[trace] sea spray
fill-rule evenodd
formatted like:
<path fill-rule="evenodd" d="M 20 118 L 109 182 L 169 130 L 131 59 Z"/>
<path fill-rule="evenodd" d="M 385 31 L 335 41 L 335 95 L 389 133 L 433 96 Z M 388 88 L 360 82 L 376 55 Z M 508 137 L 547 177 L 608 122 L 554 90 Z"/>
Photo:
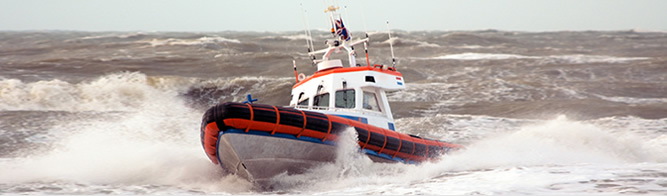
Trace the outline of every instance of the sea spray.
<path fill-rule="evenodd" d="M 362 171 L 359 169 L 373 164 L 371 160 L 360 152 L 357 140 L 357 134 L 355 129 L 349 127 L 340 133 L 336 142 L 336 157 L 334 162 L 329 163 L 325 163 L 310 169 L 305 173 L 301 174 L 288 175 L 285 173 L 278 175 L 272 179 L 275 188 L 280 190 L 289 189 L 306 189 L 311 188 L 320 184 L 320 182 L 334 182 L 346 179 L 350 176 L 359 176 Z"/>
<path fill-rule="evenodd" d="M 485 138 L 471 143 L 458 151 L 453 151 L 435 160 L 416 165 L 398 163 L 392 164 L 367 162 L 370 159 L 357 159 L 358 153 L 347 154 L 351 151 L 338 147 L 339 158 L 336 163 L 326 164 L 313 170 L 307 174 L 289 177 L 302 180 L 306 185 L 293 187 L 295 192 L 324 192 L 328 194 L 347 194 L 354 193 L 375 194 L 407 194 L 411 193 L 430 194 L 492 194 L 515 189 L 536 192 L 544 192 L 540 187 L 573 187 L 577 189 L 584 189 L 591 186 L 578 187 L 579 181 L 587 179 L 600 179 L 615 178 L 614 174 L 600 171 L 607 170 L 618 170 L 629 165 L 645 165 L 660 164 L 666 155 L 660 153 L 665 149 L 650 149 L 659 141 L 664 141 L 659 138 L 645 145 L 639 138 L 626 133 L 621 135 L 587 122 L 569 120 L 564 116 L 560 116 L 556 119 L 524 125 L 515 131 L 501 132 L 489 132 Z M 415 192 L 416 186 L 424 189 Z M 368 190 L 385 190 L 381 192 Z M 345 163 L 338 163 L 345 159 Z M 356 148 L 359 146 L 349 145 Z"/>
<path fill-rule="evenodd" d="M 20 157 L 4 159 L 0 164 L 0 184 L 30 188 L 30 182 L 48 182 L 59 183 L 66 187 L 66 184 L 101 184 L 112 187 L 119 186 L 137 186 L 150 185 L 154 187 L 178 187 L 189 190 L 207 192 L 244 192 L 250 190 L 251 184 L 235 176 L 225 175 L 219 167 L 210 163 L 202 153 L 198 135 L 198 128 L 201 114 L 186 105 L 184 100 L 173 91 L 163 90 L 146 82 L 146 76 L 138 73 L 123 73 L 104 76 L 94 81 L 74 85 L 63 82 L 54 82 L 62 85 L 50 86 L 53 90 L 46 90 L 38 83 L 31 84 L 29 96 L 40 99 L 29 99 L 20 106 L 36 104 L 44 108 L 49 108 L 45 103 L 64 95 L 76 95 L 81 104 L 63 102 L 61 106 L 55 105 L 49 109 L 72 111 L 92 109 L 100 113 L 80 113 L 77 118 L 63 120 L 50 127 L 42 127 L 52 137 L 47 138 L 51 143 L 48 149 L 35 149 Z M 69 86 L 68 90 L 55 91 L 57 86 Z M 96 189 L 92 188 L 86 194 L 97 194 Z M 44 192 L 58 194 L 58 189 Z M 62 190 L 66 193 L 71 190 Z"/>

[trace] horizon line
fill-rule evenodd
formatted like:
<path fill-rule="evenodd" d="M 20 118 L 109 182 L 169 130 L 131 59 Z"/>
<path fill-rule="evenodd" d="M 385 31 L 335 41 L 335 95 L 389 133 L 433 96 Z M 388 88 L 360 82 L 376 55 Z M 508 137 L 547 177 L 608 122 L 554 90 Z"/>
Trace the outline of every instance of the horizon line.
<path fill-rule="evenodd" d="M 129 32 L 139 33 L 143 32 L 158 33 L 201 33 L 205 32 L 210 33 L 218 32 L 259 33 L 287 33 L 298 32 L 303 33 L 304 30 L 282 30 L 272 31 L 250 30 L 83 30 L 61 29 L 26 29 L 22 30 L 0 30 L 0 32 L 88 32 L 92 33 L 99 32 Z M 631 29 L 599 30 L 601 29 L 579 30 L 510 30 L 487 28 L 489 29 L 461 30 L 415 30 L 391 29 L 392 32 L 495 32 L 517 32 L 536 33 L 559 32 L 623 32 L 625 31 L 639 33 L 667 33 L 667 30 L 657 29 L 629 28 Z M 385 30 L 377 30 L 373 31 L 351 31 L 351 33 L 367 33 L 388 32 Z M 324 32 L 329 32 L 325 29 L 311 29 L 311 31 Z"/>

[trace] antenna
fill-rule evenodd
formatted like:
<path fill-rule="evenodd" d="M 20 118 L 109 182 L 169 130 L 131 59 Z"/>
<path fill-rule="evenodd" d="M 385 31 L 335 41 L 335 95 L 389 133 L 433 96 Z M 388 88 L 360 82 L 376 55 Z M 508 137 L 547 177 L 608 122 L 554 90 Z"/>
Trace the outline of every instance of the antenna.
<path fill-rule="evenodd" d="M 367 45 L 370 44 L 370 39 L 368 34 L 368 30 L 366 22 L 365 11 L 365 9 L 363 1 L 361 3 L 362 12 L 362 16 L 365 34 L 365 37 L 369 40 L 365 42 L 364 41 L 364 46 L 367 63 L 368 66 L 370 66 L 370 62 L 368 52 Z"/>
<path fill-rule="evenodd" d="M 349 27 L 349 21 L 351 21 L 349 17 L 349 15 L 347 11 L 347 6 L 345 5 L 344 4 L 343 9 L 344 19 L 345 17 L 347 21 L 345 22 L 347 27 L 348 25 Z M 348 33 L 351 35 L 351 32 Z"/>
<path fill-rule="evenodd" d="M 389 26 L 389 21 L 387 21 L 386 24 L 387 24 L 387 28 L 388 32 L 389 40 L 388 39 L 390 46 L 391 53 L 392 59 L 392 68 L 395 68 L 396 62 L 396 61 L 393 48 L 391 33 Z"/>
<path fill-rule="evenodd" d="M 302 4 L 300 4 L 303 18 L 304 26 L 305 27 L 304 31 L 306 38 L 306 42 L 308 50 L 308 53 L 312 52 L 314 46 L 312 42 L 312 34 L 311 34 L 307 19 L 306 12 L 306 10 L 304 9 Z"/>
<path fill-rule="evenodd" d="M 367 39 L 368 37 L 368 30 L 366 22 L 365 11 L 364 5 L 363 1 L 361 1 L 362 15 L 363 20 L 364 30 L 366 34 Z"/>

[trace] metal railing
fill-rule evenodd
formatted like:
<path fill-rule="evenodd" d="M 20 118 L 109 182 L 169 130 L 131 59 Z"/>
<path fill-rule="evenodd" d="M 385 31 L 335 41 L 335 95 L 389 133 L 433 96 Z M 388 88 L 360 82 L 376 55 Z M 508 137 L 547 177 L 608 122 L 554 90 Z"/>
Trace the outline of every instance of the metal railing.
<path fill-rule="evenodd" d="M 383 113 L 378 111 L 374 111 L 365 109 L 343 108 L 330 107 L 322 106 L 311 106 L 302 105 L 298 105 L 294 106 L 289 106 L 296 109 L 313 110 L 331 111 L 338 112 L 343 112 L 358 113 L 366 115 L 369 115 L 382 117 L 386 117 L 387 116 Z"/>

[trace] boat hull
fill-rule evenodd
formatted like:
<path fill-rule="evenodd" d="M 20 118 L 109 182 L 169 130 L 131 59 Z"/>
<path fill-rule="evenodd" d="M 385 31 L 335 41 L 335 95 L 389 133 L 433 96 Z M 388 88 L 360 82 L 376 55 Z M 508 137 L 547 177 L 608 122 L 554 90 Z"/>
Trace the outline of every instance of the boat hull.
<path fill-rule="evenodd" d="M 304 173 L 309 169 L 321 164 L 334 161 L 335 157 L 335 146 L 329 144 L 317 143 L 306 141 L 257 134 L 247 133 L 240 130 L 228 130 L 228 133 L 220 135 L 218 146 L 218 158 L 221 166 L 228 172 L 242 177 L 263 187 L 268 187 L 271 183 L 271 179 L 275 176 L 284 173 L 290 175 Z"/>
<path fill-rule="evenodd" d="M 227 172 L 237 175 L 266 188 L 274 176 L 284 173 L 288 174 L 297 174 L 302 173 L 319 164 L 335 161 L 336 153 L 336 142 L 340 133 L 345 130 L 356 131 L 358 144 L 361 151 L 368 155 L 373 161 L 415 163 L 440 157 L 440 155 L 460 146 L 439 141 L 427 139 L 373 126 L 337 116 L 276 106 L 257 104 L 244 104 L 227 102 L 211 107 L 204 115 L 201 128 L 201 141 L 205 151 L 211 161 L 215 164 L 220 164 Z"/>

